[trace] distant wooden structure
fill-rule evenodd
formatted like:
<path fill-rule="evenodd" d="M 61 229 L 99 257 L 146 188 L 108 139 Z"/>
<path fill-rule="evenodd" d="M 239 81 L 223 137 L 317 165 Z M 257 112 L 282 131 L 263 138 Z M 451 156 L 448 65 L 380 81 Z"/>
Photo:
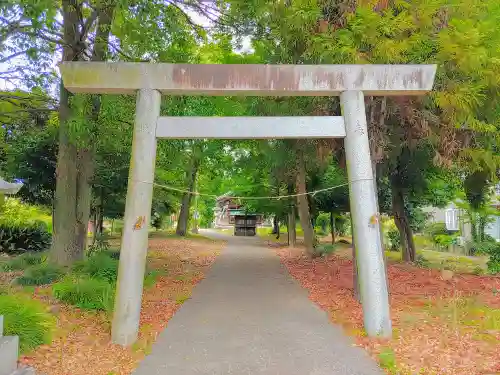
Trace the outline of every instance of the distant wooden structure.
<path fill-rule="evenodd" d="M 242 215 L 235 215 L 234 220 L 234 236 L 256 236 L 256 230 L 259 218 L 260 215 L 254 214 L 246 214 Z"/>

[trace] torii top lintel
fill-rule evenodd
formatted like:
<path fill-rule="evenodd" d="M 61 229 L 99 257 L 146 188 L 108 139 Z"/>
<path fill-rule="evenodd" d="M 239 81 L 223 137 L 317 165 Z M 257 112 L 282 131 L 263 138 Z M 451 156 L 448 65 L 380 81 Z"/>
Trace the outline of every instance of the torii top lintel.
<path fill-rule="evenodd" d="M 72 92 L 90 93 L 131 94 L 140 89 L 156 89 L 163 93 L 173 95 L 210 95 L 229 96 L 233 95 L 276 96 L 338 96 L 342 91 L 354 90 L 363 91 L 365 95 L 389 96 L 394 95 L 422 95 L 432 89 L 437 65 L 274 65 L 240 64 L 229 65 L 203 64 L 134 63 L 120 62 L 115 63 L 97 62 L 66 62 L 60 65 L 60 69 L 65 87 Z"/>

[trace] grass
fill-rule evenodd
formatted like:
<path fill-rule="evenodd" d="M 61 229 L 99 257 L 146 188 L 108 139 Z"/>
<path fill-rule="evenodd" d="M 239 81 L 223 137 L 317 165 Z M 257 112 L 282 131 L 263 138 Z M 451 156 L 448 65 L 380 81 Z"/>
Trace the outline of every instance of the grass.
<path fill-rule="evenodd" d="M 168 275 L 168 271 L 164 270 L 152 270 L 148 272 L 147 273 L 144 279 L 144 287 L 147 288 L 151 287 L 155 285 L 158 279 L 158 277 Z"/>
<path fill-rule="evenodd" d="M 100 252 L 81 262 L 78 262 L 73 268 L 73 273 L 77 275 L 81 275 L 104 280 L 110 283 L 116 283 L 118 275 L 118 269 L 119 261 L 113 257 L 111 253 L 104 252 Z"/>
<path fill-rule="evenodd" d="M 165 231 L 153 231 L 149 233 L 149 238 L 166 238 L 187 239 L 191 239 L 204 240 L 213 241 L 213 240 L 207 237 L 200 234 L 195 234 L 190 232 L 186 233 L 186 236 L 179 236 L 172 230 L 169 230 Z"/>
<path fill-rule="evenodd" d="M 19 285 L 29 286 L 30 285 L 44 285 L 52 283 L 57 280 L 61 278 L 64 274 L 64 269 L 58 266 L 47 263 L 42 263 L 30 267 L 26 269 L 23 275 L 14 280 Z"/>
<path fill-rule="evenodd" d="M 181 304 L 182 304 L 191 298 L 191 297 L 189 293 L 179 293 L 175 298 L 176 303 Z"/>
<path fill-rule="evenodd" d="M 40 345 L 50 343 L 51 339 L 51 334 L 55 325 L 54 317 L 49 314 L 43 304 L 35 300 L 29 298 L 16 295 L 0 295 L 0 315 L 4 315 L 4 335 L 15 335 L 19 336 L 21 353 L 25 353 L 30 351 Z"/>
<path fill-rule="evenodd" d="M 385 348 L 379 353 L 378 358 L 380 366 L 384 369 L 390 374 L 399 374 L 398 369 L 396 363 L 395 355 L 393 350 L 389 348 Z"/>
<path fill-rule="evenodd" d="M 40 264 L 44 262 L 47 256 L 43 253 L 33 253 L 29 252 L 24 254 L 23 254 L 10 259 L 0 264 L 0 269 L 7 272 L 12 271 L 23 270 L 31 266 Z"/>
<path fill-rule="evenodd" d="M 418 250 L 416 254 L 423 257 L 427 262 L 427 268 L 438 269 L 447 269 L 459 273 L 478 274 L 483 273 L 487 270 L 486 263 L 487 261 L 485 257 L 469 257 L 445 252 L 441 252 L 430 250 Z M 395 262 L 400 262 L 402 259 L 402 252 L 386 251 L 385 253 L 388 260 Z"/>
<path fill-rule="evenodd" d="M 443 322 L 447 322 L 457 329 L 461 329 L 465 331 L 472 331 L 477 339 L 481 341 L 490 341 L 494 344 L 497 340 L 494 334 L 500 332 L 500 309 L 496 309 L 485 305 L 481 303 L 475 298 L 467 298 L 457 295 L 455 297 L 439 301 L 433 306 L 429 306 L 427 313 L 430 315 L 439 317 Z"/>
<path fill-rule="evenodd" d="M 53 285 L 52 291 L 55 298 L 63 302 L 83 309 L 92 310 L 99 310 L 108 312 L 112 311 L 114 299 L 115 286 L 103 279 L 97 278 L 76 278 L 68 277 L 60 282 Z"/>

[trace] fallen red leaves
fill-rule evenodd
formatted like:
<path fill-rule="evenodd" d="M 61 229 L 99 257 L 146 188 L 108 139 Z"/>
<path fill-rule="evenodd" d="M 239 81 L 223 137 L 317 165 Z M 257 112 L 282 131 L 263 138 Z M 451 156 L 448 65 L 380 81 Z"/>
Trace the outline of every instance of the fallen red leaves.
<path fill-rule="evenodd" d="M 223 244 L 214 242 L 168 239 L 155 239 L 149 241 L 149 268 L 168 272 L 165 276 L 160 276 L 154 286 L 145 290 L 143 295 L 139 339 L 130 349 L 110 343 L 110 318 L 103 313 L 88 313 L 72 307 L 56 304 L 51 308 L 57 311 L 58 321 L 57 335 L 51 344 L 39 347 L 32 353 L 21 357 L 21 362 L 35 368 L 37 372 L 48 375 L 119 375 L 130 374 L 142 358 L 148 353 L 158 334 L 162 331 L 181 304 L 189 295 L 195 284 L 202 279 L 205 270 L 215 259 Z M 35 296 L 47 301 L 46 293 L 39 293 Z"/>
<path fill-rule="evenodd" d="M 309 259 L 296 249 L 278 249 L 278 254 L 292 276 L 296 278 L 311 293 L 309 298 L 330 314 L 332 321 L 342 324 L 347 333 L 356 337 L 357 344 L 365 348 L 376 360 L 380 351 L 389 349 L 394 352 L 399 374 L 487 374 L 500 373 L 500 321 L 490 321 L 500 315 L 488 316 L 489 311 L 499 312 L 500 305 L 500 278 L 496 277 L 465 275 L 456 275 L 449 281 L 442 280 L 439 271 L 424 269 L 402 264 L 388 264 L 388 274 L 390 289 L 391 314 L 394 330 L 394 338 L 390 340 L 368 339 L 363 332 L 361 305 L 352 297 L 353 280 L 352 273 L 352 261 L 341 256 L 334 255 L 327 258 Z"/>

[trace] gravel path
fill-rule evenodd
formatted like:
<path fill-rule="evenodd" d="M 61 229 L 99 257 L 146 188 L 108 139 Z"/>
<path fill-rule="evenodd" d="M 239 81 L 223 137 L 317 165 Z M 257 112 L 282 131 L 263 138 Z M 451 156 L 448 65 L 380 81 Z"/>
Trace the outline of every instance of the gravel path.
<path fill-rule="evenodd" d="M 365 351 L 352 345 L 351 341 L 343 334 L 340 328 L 330 323 L 325 313 L 309 301 L 307 294 L 288 274 L 275 254 L 267 248 L 260 246 L 256 238 L 226 237 L 228 245 L 212 266 L 205 279 L 195 288 L 192 298 L 186 302 L 171 320 L 154 345 L 151 353 L 137 368 L 134 375 L 262 375 L 379 375 L 383 373 Z"/>

